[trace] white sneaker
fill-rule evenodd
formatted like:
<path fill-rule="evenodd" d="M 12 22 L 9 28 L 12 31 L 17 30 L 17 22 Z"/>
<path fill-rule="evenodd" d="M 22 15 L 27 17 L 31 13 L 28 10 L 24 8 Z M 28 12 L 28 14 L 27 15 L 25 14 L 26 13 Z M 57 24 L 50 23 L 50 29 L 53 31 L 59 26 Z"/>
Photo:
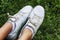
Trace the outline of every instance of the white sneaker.
<path fill-rule="evenodd" d="M 41 24 L 42 24 L 44 18 L 45 12 L 43 7 L 41 6 L 36 6 L 31 13 L 28 20 L 26 24 L 23 28 L 20 35 L 21 36 L 23 30 L 26 28 L 30 29 L 32 32 L 32 38 L 33 38 Z"/>
<path fill-rule="evenodd" d="M 8 22 L 11 22 L 13 25 L 12 31 L 8 34 L 7 40 L 15 40 L 17 37 L 18 33 L 21 28 L 21 27 L 24 23 L 24 21 L 25 23 L 29 15 L 32 10 L 32 7 L 30 6 L 25 6 L 25 7 L 21 9 L 18 13 L 13 16 L 12 16 L 8 14 L 10 18 L 9 18 Z"/>

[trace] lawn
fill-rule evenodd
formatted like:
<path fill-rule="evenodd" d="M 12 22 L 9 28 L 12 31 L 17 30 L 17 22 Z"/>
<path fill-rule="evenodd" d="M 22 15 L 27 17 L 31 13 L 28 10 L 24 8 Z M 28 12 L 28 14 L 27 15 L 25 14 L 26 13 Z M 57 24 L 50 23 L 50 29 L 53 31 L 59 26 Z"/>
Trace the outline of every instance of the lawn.
<path fill-rule="evenodd" d="M 33 39 L 34 40 L 60 40 L 60 0 L 0 0 L 0 28 L 8 19 L 7 13 L 9 12 L 12 16 L 13 15 L 18 12 L 21 8 L 27 5 L 32 5 L 30 6 L 35 7 L 36 5 L 40 5 L 44 7 L 45 9 L 45 18 L 43 23 L 40 27 L 37 33 Z"/>

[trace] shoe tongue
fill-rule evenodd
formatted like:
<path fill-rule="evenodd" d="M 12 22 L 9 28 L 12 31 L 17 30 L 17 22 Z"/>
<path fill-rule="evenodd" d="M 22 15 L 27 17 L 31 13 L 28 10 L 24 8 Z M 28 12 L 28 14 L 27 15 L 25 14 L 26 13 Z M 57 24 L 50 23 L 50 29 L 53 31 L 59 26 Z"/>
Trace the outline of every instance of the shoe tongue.
<path fill-rule="evenodd" d="M 35 26 L 33 24 L 29 23 L 27 24 L 31 26 L 35 29 Z"/>
<path fill-rule="evenodd" d="M 11 21 L 15 22 L 17 20 L 14 18 L 8 18 L 12 20 Z"/>

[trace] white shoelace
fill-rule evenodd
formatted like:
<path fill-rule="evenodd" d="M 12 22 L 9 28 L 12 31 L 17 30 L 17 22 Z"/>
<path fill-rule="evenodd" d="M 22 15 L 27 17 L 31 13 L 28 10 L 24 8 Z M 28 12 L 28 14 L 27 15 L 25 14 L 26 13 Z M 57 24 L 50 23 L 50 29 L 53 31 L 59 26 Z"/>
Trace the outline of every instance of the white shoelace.
<path fill-rule="evenodd" d="M 37 26 L 39 24 L 40 18 L 39 16 L 34 13 L 33 17 L 31 18 L 29 18 L 29 22 L 35 26 Z"/>

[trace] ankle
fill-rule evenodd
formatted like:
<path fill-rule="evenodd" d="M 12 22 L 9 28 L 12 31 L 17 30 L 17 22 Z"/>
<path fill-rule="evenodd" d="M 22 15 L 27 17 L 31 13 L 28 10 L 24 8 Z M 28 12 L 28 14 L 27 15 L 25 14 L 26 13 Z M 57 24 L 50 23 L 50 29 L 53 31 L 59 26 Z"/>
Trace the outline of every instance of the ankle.
<path fill-rule="evenodd" d="M 22 33 L 20 38 L 18 39 L 21 40 L 30 40 L 32 36 L 32 31 L 28 29 L 24 29 Z"/>

